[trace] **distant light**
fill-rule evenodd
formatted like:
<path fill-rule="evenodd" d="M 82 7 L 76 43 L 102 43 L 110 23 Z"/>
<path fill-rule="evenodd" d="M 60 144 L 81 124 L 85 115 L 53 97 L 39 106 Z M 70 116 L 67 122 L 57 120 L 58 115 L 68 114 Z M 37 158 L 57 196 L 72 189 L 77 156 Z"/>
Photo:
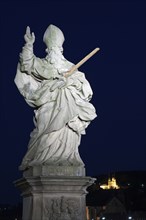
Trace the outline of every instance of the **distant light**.
<path fill-rule="evenodd" d="M 100 189 L 101 188 L 105 190 L 114 189 L 119 189 L 120 188 L 119 185 L 118 186 L 116 180 L 113 176 L 112 178 L 108 178 L 108 184 L 104 184 L 100 185 Z"/>
<path fill-rule="evenodd" d="M 102 220 L 105 220 L 107 218 L 103 217 L 102 216 Z"/>
<path fill-rule="evenodd" d="M 132 219 L 132 216 L 129 216 L 128 219 Z"/>
<path fill-rule="evenodd" d="M 141 187 L 144 187 L 144 184 L 141 184 Z"/>

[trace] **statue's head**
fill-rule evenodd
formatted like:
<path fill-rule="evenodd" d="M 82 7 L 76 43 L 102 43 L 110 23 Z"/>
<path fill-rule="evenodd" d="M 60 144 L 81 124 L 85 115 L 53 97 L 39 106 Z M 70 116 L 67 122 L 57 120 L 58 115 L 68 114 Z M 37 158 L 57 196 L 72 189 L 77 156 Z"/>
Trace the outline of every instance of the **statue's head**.
<path fill-rule="evenodd" d="M 62 46 L 65 39 L 63 33 L 59 28 L 54 25 L 50 24 L 52 25 L 49 25 L 44 34 L 43 39 L 44 42 L 49 50 L 50 50 L 54 47 L 57 47 L 61 49 L 62 51 Z"/>

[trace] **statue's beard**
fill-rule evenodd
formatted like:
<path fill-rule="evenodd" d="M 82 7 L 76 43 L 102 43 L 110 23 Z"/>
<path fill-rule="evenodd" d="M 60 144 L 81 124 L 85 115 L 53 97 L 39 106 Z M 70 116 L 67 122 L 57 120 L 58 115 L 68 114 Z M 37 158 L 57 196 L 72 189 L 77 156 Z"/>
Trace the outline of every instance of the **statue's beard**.
<path fill-rule="evenodd" d="M 46 50 L 47 54 L 48 53 L 46 57 L 48 61 L 49 60 L 51 63 L 55 63 L 58 62 L 64 58 L 62 54 L 63 53 L 63 49 L 62 52 L 60 49 L 56 50 L 50 49 L 52 50 L 48 50 L 48 47 Z"/>

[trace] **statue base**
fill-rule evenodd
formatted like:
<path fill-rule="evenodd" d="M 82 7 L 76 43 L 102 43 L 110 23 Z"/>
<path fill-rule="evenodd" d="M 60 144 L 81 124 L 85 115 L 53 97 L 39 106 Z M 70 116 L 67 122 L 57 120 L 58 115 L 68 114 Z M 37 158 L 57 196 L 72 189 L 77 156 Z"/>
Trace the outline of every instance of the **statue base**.
<path fill-rule="evenodd" d="M 84 166 L 61 166 L 53 165 L 55 166 L 51 165 L 43 165 L 41 166 L 37 166 L 31 167 L 23 172 L 23 177 L 38 176 L 85 176 L 85 170 Z"/>
<path fill-rule="evenodd" d="M 81 176 L 81 175 L 76 176 L 70 175 L 62 175 L 63 171 L 62 172 L 60 167 L 55 171 L 55 175 L 53 175 L 53 172 L 48 171 L 47 167 L 35 167 L 31 168 L 26 171 L 24 171 L 23 178 L 15 181 L 15 186 L 19 188 L 22 192 L 23 200 L 23 213 L 22 220 L 86 220 L 86 203 L 85 198 L 87 193 L 86 188 L 94 183 L 95 179 L 90 177 Z M 67 168 L 63 172 L 69 172 Z M 76 170 L 72 169 L 72 175 Z M 53 168 L 49 167 L 51 170 Z"/>

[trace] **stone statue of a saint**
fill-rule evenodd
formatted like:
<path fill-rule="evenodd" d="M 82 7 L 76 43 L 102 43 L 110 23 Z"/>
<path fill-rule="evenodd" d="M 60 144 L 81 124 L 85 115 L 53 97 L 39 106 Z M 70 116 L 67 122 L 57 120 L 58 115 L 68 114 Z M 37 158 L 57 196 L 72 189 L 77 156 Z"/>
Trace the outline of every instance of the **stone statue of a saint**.
<path fill-rule="evenodd" d="M 64 36 L 61 30 L 57 27 L 51 24 L 47 29 L 44 34 L 43 40 L 47 47 L 46 51 L 47 53 L 46 57 L 42 59 L 35 56 L 33 52 L 33 44 L 35 41 L 35 37 L 34 33 L 31 33 L 28 26 L 24 38 L 26 43 L 25 44 L 20 55 L 20 61 L 17 68 L 17 73 L 15 78 L 15 82 L 20 92 L 30 106 L 34 108 L 34 122 L 35 128 L 31 133 L 27 151 L 22 161 L 20 168 L 22 170 L 38 165 L 77 166 L 84 166 L 84 164 L 80 157 L 78 150 L 78 146 L 80 145 L 81 135 L 85 134 L 85 130 L 89 124 L 96 116 L 95 108 L 90 102 L 92 95 L 92 90 L 83 73 L 77 70 L 71 75 L 65 78 L 64 74 L 69 71 L 74 64 L 65 59 L 63 55 L 63 48 Z"/>

